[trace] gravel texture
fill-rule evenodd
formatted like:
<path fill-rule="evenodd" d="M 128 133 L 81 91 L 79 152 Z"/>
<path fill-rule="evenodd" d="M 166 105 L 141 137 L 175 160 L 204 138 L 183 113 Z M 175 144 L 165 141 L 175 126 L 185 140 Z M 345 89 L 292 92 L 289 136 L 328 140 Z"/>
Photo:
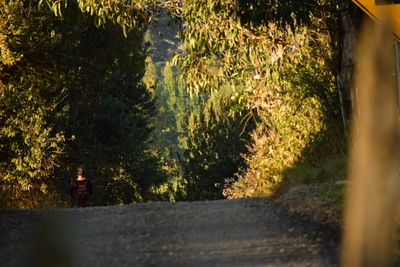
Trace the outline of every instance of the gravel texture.
<path fill-rule="evenodd" d="M 338 261 L 338 248 L 335 233 L 326 232 L 321 228 L 306 222 L 301 218 L 292 216 L 278 210 L 270 198 L 252 198 L 246 199 L 194 202 L 162 203 L 150 203 L 121 206 L 97 207 L 78 209 L 44 210 L 28 211 L 14 210 L 0 211 L 0 266 L 128 266 L 336 266 Z"/>

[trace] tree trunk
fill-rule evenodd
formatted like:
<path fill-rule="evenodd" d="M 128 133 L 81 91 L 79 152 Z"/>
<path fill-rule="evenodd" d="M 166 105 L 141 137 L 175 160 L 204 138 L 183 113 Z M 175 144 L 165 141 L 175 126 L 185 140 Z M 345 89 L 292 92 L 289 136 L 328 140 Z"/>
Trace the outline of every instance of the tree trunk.
<path fill-rule="evenodd" d="M 339 8 L 339 23 L 340 21 L 339 30 L 339 60 L 338 69 L 336 78 L 339 95 L 341 111 L 341 115 L 344 132 L 347 136 L 348 122 L 351 117 L 355 101 L 357 101 L 357 97 L 356 90 L 352 90 L 353 85 L 354 55 L 354 50 L 357 40 L 357 31 L 362 15 L 356 6 L 349 1 L 340 1 Z"/>

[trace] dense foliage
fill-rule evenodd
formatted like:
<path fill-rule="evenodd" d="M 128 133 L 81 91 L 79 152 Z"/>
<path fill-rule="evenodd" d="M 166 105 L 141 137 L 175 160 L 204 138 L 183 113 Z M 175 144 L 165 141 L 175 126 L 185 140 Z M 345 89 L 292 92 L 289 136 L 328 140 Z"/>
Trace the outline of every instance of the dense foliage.
<path fill-rule="evenodd" d="M 176 200 L 215 199 L 223 197 L 222 193 L 224 181 L 227 177 L 232 177 L 239 167 L 244 165 L 241 154 L 247 150 L 245 145 L 249 138 L 248 131 L 254 125 L 253 121 L 249 122 L 245 115 L 230 116 L 232 106 L 231 101 L 232 95 L 230 89 L 220 90 L 215 94 L 205 91 L 198 92 L 194 94 L 188 92 L 186 85 L 186 79 L 178 79 L 179 74 L 183 74 L 180 70 L 172 66 L 169 61 L 174 53 L 178 53 L 178 43 L 174 36 L 178 33 L 179 27 L 171 27 L 171 21 L 163 15 L 156 26 L 151 28 L 148 38 L 154 47 L 152 58 L 148 60 L 148 66 L 146 76 L 146 82 L 155 85 L 158 111 L 154 134 L 154 147 L 159 153 L 165 168 L 169 172 L 170 182 L 155 190 L 163 195 L 164 200 Z M 165 44 L 176 44 L 171 46 Z"/>
<path fill-rule="evenodd" d="M 68 3 L 68 7 L 63 9 L 63 17 L 56 17 L 48 8 L 39 8 L 36 1 L 1 1 L 0 20 L 1 59 L 0 64 L 1 80 L 0 93 L 1 187 L 1 205 L 6 206 L 33 207 L 46 205 L 43 200 L 63 199 L 70 179 L 74 177 L 74 168 L 83 162 L 88 169 L 88 174 L 95 184 L 95 194 L 93 200 L 95 204 L 108 204 L 127 203 L 149 197 L 146 192 L 153 184 L 161 181 L 157 159 L 150 154 L 147 143 L 154 106 L 151 94 L 142 82 L 145 67 L 146 49 L 143 40 L 144 26 L 133 28 L 125 38 L 121 29 L 112 25 L 106 25 L 100 28 L 95 26 L 91 17 L 80 12 L 73 2 Z"/>
<path fill-rule="evenodd" d="M 245 130 L 252 135 L 252 142 L 249 153 L 242 154 L 247 166 L 240 171 L 234 179 L 229 179 L 224 192 L 229 197 L 271 195 L 288 179 L 287 172 L 303 164 L 310 166 L 320 165 L 327 161 L 343 157 L 344 147 L 344 138 L 340 120 L 340 106 L 336 84 L 338 59 L 336 58 L 339 47 L 338 3 L 334 1 L 306 1 L 294 4 L 289 1 L 208 1 L 184 1 L 176 14 L 186 23 L 182 33 L 183 47 L 182 54 L 173 58 L 182 69 L 182 80 L 186 81 L 188 90 L 195 93 L 206 91 L 213 95 L 218 95 L 220 91 L 228 90 L 230 95 L 229 108 L 231 117 L 249 116 L 256 121 L 257 127 L 253 132 L 251 126 Z M 214 108 L 215 117 L 226 118 L 228 113 L 221 112 L 222 108 Z M 216 153 L 217 149 L 205 146 L 199 153 Z M 243 144 L 240 145 L 240 134 L 235 134 L 238 151 L 243 151 Z M 209 159 L 207 164 L 211 165 L 219 160 Z M 344 171 L 340 170 L 336 179 L 341 179 Z M 234 149 L 234 145 L 227 140 L 228 147 Z M 236 119 L 236 125 L 240 125 L 241 119 Z M 203 174 L 201 179 L 207 179 L 207 175 Z M 201 126 L 196 132 L 201 135 Z M 220 181 L 214 173 L 215 181 Z"/>
<path fill-rule="evenodd" d="M 136 200 L 153 199 L 155 193 L 164 200 L 199 199 L 271 195 L 286 184 L 342 179 L 345 162 L 345 132 L 350 89 L 351 65 L 351 42 L 341 42 L 346 31 L 343 25 L 352 13 L 349 1 L 321 0 L 294 1 L 194 0 L 89 1 L 81 0 L 3 1 L 0 24 L 1 74 L 0 131 L 2 190 L 2 203 L 26 203 L 18 206 L 38 206 L 38 202 L 26 204 L 36 197 L 66 186 L 63 177 L 70 176 L 76 163 L 86 162 L 99 188 L 96 201 L 100 204 L 126 203 Z M 143 38 L 147 25 L 158 18 L 166 28 L 166 11 L 180 23 L 166 38 L 147 33 L 147 40 Z M 146 43 L 153 46 L 171 44 L 148 57 Z M 174 36 L 179 30 L 181 43 L 177 44 Z"/>

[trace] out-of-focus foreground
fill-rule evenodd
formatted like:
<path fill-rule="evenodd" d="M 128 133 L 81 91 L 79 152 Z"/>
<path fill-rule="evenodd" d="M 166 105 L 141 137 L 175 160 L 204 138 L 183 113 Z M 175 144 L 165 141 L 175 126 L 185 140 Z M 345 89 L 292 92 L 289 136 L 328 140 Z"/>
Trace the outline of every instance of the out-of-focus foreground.
<path fill-rule="evenodd" d="M 397 227 L 396 221 L 399 215 L 400 178 L 399 173 L 399 120 L 398 111 L 399 107 L 396 78 L 395 53 L 395 47 L 389 23 L 378 24 L 369 22 L 365 26 L 360 39 L 357 53 L 355 93 L 357 97 L 355 104 L 355 117 L 353 122 L 348 197 L 346 204 L 346 219 L 344 227 L 343 266 L 392 266 L 394 258 Z"/>

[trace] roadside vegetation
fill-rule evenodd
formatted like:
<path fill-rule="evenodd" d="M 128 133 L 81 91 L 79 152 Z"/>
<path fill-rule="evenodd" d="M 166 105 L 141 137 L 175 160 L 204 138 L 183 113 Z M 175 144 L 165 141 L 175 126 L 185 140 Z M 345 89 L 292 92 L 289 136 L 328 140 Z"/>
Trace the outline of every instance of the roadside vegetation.
<path fill-rule="evenodd" d="M 44 1 L 0 0 L 0 144 L 1 206 L 27 208 L 69 205 L 66 190 L 77 164 L 86 164 L 95 185 L 95 205 L 104 205 L 151 201 L 208 200 L 212 199 L 269 196 L 280 196 L 299 186 L 312 191 L 312 195 L 322 203 L 336 208 L 342 206 L 348 156 L 346 135 L 351 117 L 352 52 L 362 14 L 350 1 L 325 0 L 283 1 L 202 0 L 136 1 L 126 5 L 107 0 L 99 1 Z"/>

